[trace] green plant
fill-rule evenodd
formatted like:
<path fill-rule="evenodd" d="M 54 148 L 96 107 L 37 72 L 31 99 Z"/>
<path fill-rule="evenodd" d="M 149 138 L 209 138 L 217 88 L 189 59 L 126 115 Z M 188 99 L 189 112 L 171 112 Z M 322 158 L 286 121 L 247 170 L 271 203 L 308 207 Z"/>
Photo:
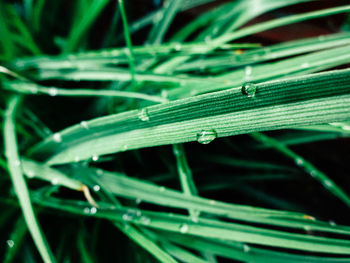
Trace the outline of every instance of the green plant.
<path fill-rule="evenodd" d="M 342 28 L 326 35 L 305 37 L 272 44 L 258 33 L 291 25 L 297 28 L 312 20 L 323 21 L 331 16 L 336 21 L 348 17 L 350 5 L 329 5 L 317 10 L 307 8 L 311 3 L 326 3 L 318 0 L 239 0 L 226 2 L 207 0 L 180 0 L 166 1 L 155 10 L 138 19 L 133 19 L 132 2 L 91 0 L 61 1 L 26 1 L 15 3 L 0 2 L 0 65 L 1 81 L 0 111 L 4 145 L 0 160 L 1 174 L 0 180 L 2 213 L 0 220 L 0 232 L 8 248 L 0 250 L 5 261 L 48 262 L 108 262 L 115 259 L 124 262 L 224 262 L 228 260 L 248 262 L 350 262 L 350 230 L 347 213 L 350 203 L 345 152 L 335 168 L 329 169 L 322 164 L 322 158 L 302 156 L 301 152 L 317 142 L 348 137 L 350 129 L 350 70 L 345 67 L 350 61 L 350 43 L 346 20 L 341 22 Z M 186 17 L 187 12 L 203 6 L 211 7 L 182 25 L 178 18 Z M 308 9 L 304 12 L 276 15 L 292 6 Z M 108 14 L 108 10 L 113 10 L 108 25 L 101 26 L 101 19 Z M 273 18 L 261 21 L 262 14 L 270 14 Z M 64 5 L 70 8 L 68 14 L 61 11 Z M 28 229 L 31 237 L 25 236 Z M 77 251 L 71 247 L 76 243 Z"/>

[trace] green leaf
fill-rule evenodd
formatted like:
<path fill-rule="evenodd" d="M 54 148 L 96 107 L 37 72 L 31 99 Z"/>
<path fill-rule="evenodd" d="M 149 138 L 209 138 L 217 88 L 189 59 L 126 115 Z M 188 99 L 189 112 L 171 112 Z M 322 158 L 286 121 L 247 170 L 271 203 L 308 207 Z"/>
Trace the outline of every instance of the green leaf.
<path fill-rule="evenodd" d="M 30 200 L 29 191 L 22 173 L 20 158 L 18 153 L 15 129 L 15 122 L 14 120 L 17 107 L 20 101 L 20 97 L 14 96 L 9 102 L 4 121 L 5 125 L 4 130 L 5 147 L 7 160 L 11 178 L 17 197 L 18 197 L 23 214 L 30 233 L 38 250 L 42 257 L 43 261 L 46 263 L 56 262 L 42 232 L 38 223 Z"/>
<path fill-rule="evenodd" d="M 87 122 L 87 128 L 79 124 L 58 133 L 62 140 L 58 141 L 52 136 L 35 147 L 32 151 L 35 155 L 48 160 L 49 165 L 70 162 L 92 158 L 93 155 L 101 155 L 154 146 L 194 141 L 198 140 L 203 143 L 207 143 L 216 138 L 259 131 L 289 128 L 302 125 L 324 123 L 335 121 L 342 121 L 350 118 L 348 108 L 350 101 L 350 96 L 347 88 L 350 82 L 350 70 L 340 70 L 336 71 L 258 84 L 252 84 L 257 91 L 255 96 L 242 94 L 242 87 L 152 106 L 141 109 L 95 119 Z"/>

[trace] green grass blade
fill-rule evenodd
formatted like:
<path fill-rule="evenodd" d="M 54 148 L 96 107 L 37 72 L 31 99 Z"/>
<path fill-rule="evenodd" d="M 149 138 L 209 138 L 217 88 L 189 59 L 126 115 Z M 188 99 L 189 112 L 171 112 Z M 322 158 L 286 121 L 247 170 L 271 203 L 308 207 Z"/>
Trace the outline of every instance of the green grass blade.
<path fill-rule="evenodd" d="M 156 229 L 179 233 L 212 239 L 222 239 L 232 241 L 248 242 L 254 244 L 258 244 L 286 248 L 290 248 L 305 251 L 310 251 L 335 254 L 350 254 L 350 241 L 339 239 L 314 236 L 302 234 L 297 234 L 273 230 L 269 230 L 256 227 L 232 223 L 225 223 L 210 219 L 201 219 L 197 222 L 193 222 L 185 216 L 165 213 L 142 211 L 143 218 L 136 215 L 126 221 Z M 75 214 L 84 214 L 83 208 L 84 203 L 80 205 L 76 202 L 70 204 L 67 202 L 56 200 L 56 202 L 36 199 L 40 204 L 57 209 L 63 209 Z M 123 215 L 131 212 L 127 208 L 123 209 L 117 208 L 111 209 L 101 209 L 96 213 L 91 216 L 124 222 Z M 145 217 L 150 220 L 145 221 Z"/>
<path fill-rule="evenodd" d="M 5 115 L 5 123 L 4 132 L 6 155 L 8 161 L 8 165 L 10 173 L 14 188 L 20 203 L 26 223 L 39 252 L 41 254 L 43 261 L 48 263 L 55 262 L 55 260 L 47 243 L 42 233 L 33 210 L 33 208 L 31 203 L 28 189 L 22 173 L 20 160 L 17 148 L 17 144 L 16 140 L 14 118 L 20 99 L 16 96 L 11 99 L 9 103 L 8 108 Z"/>
<path fill-rule="evenodd" d="M 118 228 L 122 231 L 130 238 L 134 241 L 140 246 L 144 248 L 157 258 L 160 262 L 165 263 L 177 263 L 177 261 L 165 252 L 154 242 L 135 228 L 126 224 L 127 225 L 122 225 Z"/>
<path fill-rule="evenodd" d="M 243 95 L 241 87 L 153 106 L 142 109 L 96 119 L 87 122 L 89 130 L 78 124 L 60 132 L 62 141 L 56 142 L 53 137 L 47 139 L 36 147 L 35 153 L 42 158 L 46 158 L 50 164 L 74 162 L 77 158 L 81 160 L 88 159 L 95 155 L 100 155 L 114 153 L 132 149 L 193 141 L 208 143 L 217 137 L 222 137 L 259 131 L 288 128 L 303 125 L 325 123 L 335 121 L 342 121 L 350 118 L 348 109 L 350 101 L 348 87 L 350 80 L 350 70 L 340 70 L 331 72 L 323 73 L 277 81 L 255 84 L 256 96 Z M 190 108 L 192 113 L 187 113 Z"/>
<path fill-rule="evenodd" d="M 154 25 L 148 38 L 148 42 L 152 44 L 159 44 L 162 42 L 166 32 L 176 14 L 180 9 L 184 1 L 182 0 L 174 0 L 170 1 L 166 1 L 167 5 L 166 7 L 164 4 L 164 8 L 160 14 L 161 18 L 159 22 L 154 24 Z"/>
<path fill-rule="evenodd" d="M 127 57 L 128 57 L 130 72 L 131 72 L 132 80 L 134 80 L 135 76 L 135 70 L 134 59 L 132 43 L 128 25 L 126 14 L 124 7 L 124 5 L 123 0 L 118 0 L 118 3 L 120 11 L 123 24 L 124 36 L 127 46 L 128 50 Z"/>
<path fill-rule="evenodd" d="M 104 7 L 108 4 L 109 0 L 94 0 L 87 9 L 87 12 L 83 14 L 83 16 L 81 20 L 80 18 L 76 25 L 74 25 L 70 32 L 64 51 L 66 53 L 76 50 L 80 40 L 86 33 L 94 22 L 98 16 L 102 11 Z"/>
<path fill-rule="evenodd" d="M 254 133 L 250 135 L 255 139 L 265 144 L 269 145 L 291 159 L 308 174 L 323 185 L 327 190 L 336 196 L 341 200 L 348 206 L 350 206 L 350 199 L 348 195 L 331 179 L 325 174 L 319 170 L 311 163 L 307 161 L 284 145 L 280 143 L 276 140 L 263 134 L 259 133 Z"/>
<path fill-rule="evenodd" d="M 50 96 L 56 96 L 79 97 L 111 97 L 128 98 L 137 99 L 155 102 L 159 103 L 162 102 L 167 102 L 164 98 L 156 96 L 149 95 L 136 92 L 121 91 L 113 90 L 107 90 L 79 89 L 65 89 L 53 87 L 48 88 L 34 83 L 18 82 L 4 82 L 4 88 L 13 91 L 23 94 L 32 95 L 40 95 L 42 94 Z"/>

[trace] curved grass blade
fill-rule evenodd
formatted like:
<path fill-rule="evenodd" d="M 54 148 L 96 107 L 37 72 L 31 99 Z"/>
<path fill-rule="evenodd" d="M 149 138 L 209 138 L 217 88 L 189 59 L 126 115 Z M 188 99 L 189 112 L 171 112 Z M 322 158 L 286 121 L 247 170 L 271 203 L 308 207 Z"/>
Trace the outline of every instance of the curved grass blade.
<path fill-rule="evenodd" d="M 55 260 L 45 238 L 42 233 L 33 210 L 32 204 L 31 203 L 28 189 L 22 173 L 20 160 L 17 148 L 17 144 L 16 140 L 14 118 L 16 111 L 18 105 L 20 100 L 19 97 L 15 96 L 10 101 L 5 116 L 4 125 L 4 136 L 5 142 L 6 156 L 8 161 L 8 165 L 11 177 L 25 220 L 29 230 L 33 238 L 35 244 L 44 262 L 47 263 L 55 262 Z"/>
<path fill-rule="evenodd" d="M 45 87 L 34 83 L 20 82 L 3 82 L 3 88 L 23 94 L 32 95 L 40 95 L 40 94 L 52 96 L 82 97 L 111 97 L 128 98 L 137 99 L 155 102 L 160 103 L 168 101 L 161 97 L 146 94 L 135 92 L 124 91 L 112 90 L 105 90 L 97 89 L 99 90 L 87 89 L 67 89 L 52 87 Z"/>
<path fill-rule="evenodd" d="M 82 19 L 77 20 L 75 25 L 73 25 L 68 38 L 67 41 L 64 51 L 65 53 L 70 52 L 76 49 L 79 44 L 79 42 L 81 39 L 91 26 L 107 4 L 108 4 L 109 0 L 94 0 L 87 9 L 85 13 L 81 15 L 83 15 Z"/>
<path fill-rule="evenodd" d="M 93 178 L 99 185 L 109 193 L 132 200 L 141 200 L 146 203 L 154 204 L 159 206 L 172 207 L 188 210 L 195 210 L 221 217 L 230 218 L 236 220 L 259 223 L 260 224 L 275 225 L 284 227 L 304 229 L 306 227 L 313 231 L 319 231 L 349 235 L 350 233 L 349 228 L 344 226 L 331 226 L 330 224 L 315 220 L 313 217 L 301 213 L 260 208 L 243 205 L 230 204 L 197 196 L 189 196 L 183 193 L 167 188 L 143 181 L 100 170 L 95 171 L 91 169 L 80 169 L 74 173 L 76 177 L 82 179 Z"/>
<path fill-rule="evenodd" d="M 331 238 L 314 236 L 302 234 L 297 234 L 273 230 L 269 230 L 256 227 L 232 223 L 225 223 L 210 219 L 201 219 L 197 222 L 194 222 L 186 216 L 155 212 L 141 211 L 142 216 L 134 216 L 127 221 L 139 225 L 151 228 L 190 235 L 198 237 L 203 237 L 213 239 L 221 239 L 231 241 L 249 242 L 249 243 L 293 249 L 304 251 L 309 251 L 336 254 L 350 254 L 350 241 L 342 239 Z M 84 203 L 72 202 L 49 199 L 44 200 L 36 199 L 40 204 L 44 206 L 67 211 L 71 213 L 83 215 Z M 126 208 L 116 208 L 112 209 L 101 209 L 96 213 L 91 216 L 124 222 L 123 215 L 131 212 Z M 146 222 L 145 218 L 149 219 Z"/>
<path fill-rule="evenodd" d="M 27 234 L 27 228 L 24 219 L 20 216 L 17 220 L 15 224 L 14 228 L 8 241 L 12 243 L 11 246 L 8 246 L 6 253 L 4 256 L 3 263 L 8 263 L 13 262 L 21 246 L 26 234 Z"/>
<path fill-rule="evenodd" d="M 165 263 L 177 263 L 177 261 L 168 254 L 161 249 L 158 245 L 145 235 L 143 234 L 134 227 L 124 224 L 126 225 L 122 225 L 118 228 L 123 232 L 136 243 L 148 251 L 157 258 L 160 262 Z M 120 224 L 121 223 L 116 224 L 119 226 Z"/>
<path fill-rule="evenodd" d="M 276 140 L 261 133 L 254 133 L 250 135 L 255 139 L 263 143 L 264 144 L 269 145 L 286 156 L 294 160 L 295 164 L 304 169 L 307 174 L 308 174 L 323 185 L 325 189 L 326 189 L 341 200 L 348 206 L 350 206 L 350 199 L 348 195 L 331 179 L 325 174 L 319 170 L 311 163 L 307 161 L 297 154 L 284 145 L 280 143 Z"/>
<path fill-rule="evenodd" d="M 254 64 L 270 60 L 273 60 L 305 53 L 317 51 L 324 49 L 333 48 L 338 46 L 342 46 L 350 44 L 349 38 L 350 34 L 346 33 L 341 33 L 339 34 L 335 34 L 304 39 L 285 42 L 265 47 L 245 51 L 241 54 L 233 53 L 216 56 L 212 58 L 199 59 L 182 64 L 177 67 L 175 71 L 182 71 L 195 70 L 215 67 L 216 70 L 224 68 L 230 68 L 245 65 Z"/>
<path fill-rule="evenodd" d="M 316 11 L 279 18 L 271 21 L 264 22 L 250 26 L 244 28 L 235 32 L 231 33 L 224 34 L 219 37 L 207 42 L 209 43 L 208 47 L 207 52 L 222 44 L 248 36 L 257 33 L 271 29 L 303 21 L 332 15 L 341 13 L 345 13 L 350 11 L 350 5 L 343 6 Z M 178 65 L 182 64 L 190 58 L 189 56 L 187 57 L 183 57 L 175 58 L 160 65 L 155 72 L 165 72 L 174 71 Z"/>
<path fill-rule="evenodd" d="M 148 38 L 148 42 L 152 44 L 159 44 L 162 42 L 166 32 L 171 23 L 178 11 L 180 11 L 181 5 L 183 4 L 184 0 L 173 0 L 171 1 L 167 1 L 167 6 L 164 5 L 163 9 L 161 11 L 160 15 L 157 16 L 161 17 L 161 18 L 159 22 L 154 24 L 153 28 L 152 28 Z"/>
<path fill-rule="evenodd" d="M 242 87 L 232 89 L 171 102 L 146 108 L 100 118 L 86 122 L 88 129 L 79 124 L 71 127 L 59 133 L 61 140 L 57 141 L 53 135 L 35 147 L 32 151 L 35 155 L 45 159 L 52 165 L 62 163 L 73 162 L 77 159 L 82 160 L 92 158 L 93 155 L 101 155 L 120 152 L 127 150 L 169 144 L 197 141 L 204 143 L 208 143 L 217 137 L 222 137 L 259 131 L 281 129 L 304 125 L 342 121 L 350 118 L 350 113 L 347 109 L 350 104 L 350 96 L 348 88 L 350 81 L 350 70 L 340 70 L 336 71 L 257 84 L 253 84 L 256 95 L 251 97 L 246 94 L 242 94 Z"/>
<path fill-rule="evenodd" d="M 129 64 L 130 74 L 131 72 L 131 77 L 132 81 L 134 81 L 135 75 L 135 68 L 133 50 L 132 43 L 130 34 L 129 32 L 127 19 L 125 10 L 123 0 L 118 0 L 118 4 L 121 15 L 122 20 L 123 24 L 124 36 L 127 46 L 128 49 L 127 56 Z"/>
<path fill-rule="evenodd" d="M 80 182 L 79 181 L 69 177 L 65 174 L 56 169 L 53 169 L 49 167 L 28 159 L 22 158 L 21 161 L 22 161 L 22 165 L 23 171 L 27 176 L 29 178 L 36 178 L 44 180 L 49 182 L 53 184 L 54 185 L 61 185 L 70 189 L 78 191 L 82 191 L 84 185 Z"/>
<path fill-rule="evenodd" d="M 166 232 L 157 231 L 160 240 L 165 240 L 170 241 L 182 246 L 201 251 L 204 250 L 215 254 L 222 257 L 248 262 L 267 263 L 265 262 L 278 263 L 297 263 L 301 262 L 316 263 L 322 262 L 327 263 L 344 263 L 349 261 L 350 257 L 334 258 L 336 257 L 319 256 L 301 255 L 285 252 L 275 251 L 264 248 L 259 248 L 245 244 L 234 242 L 230 242 L 219 240 L 215 240 L 199 238 L 194 239 L 191 236 L 175 234 L 170 235 Z"/>

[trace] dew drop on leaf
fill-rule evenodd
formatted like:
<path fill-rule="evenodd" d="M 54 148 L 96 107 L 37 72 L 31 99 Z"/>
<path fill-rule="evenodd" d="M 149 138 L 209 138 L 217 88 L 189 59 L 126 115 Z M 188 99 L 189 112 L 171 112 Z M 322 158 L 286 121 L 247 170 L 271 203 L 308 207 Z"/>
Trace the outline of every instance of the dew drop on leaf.
<path fill-rule="evenodd" d="M 7 240 L 6 242 L 9 248 L 13 248 L 15 244 L 13 240 Z"/>
<path fill-rule="evenodd" d="M 58 143 L 62 141 L 62 138 L 60 133 L 55 133 L 53 136 L 53 140 Z"/>
<path fill-rule="evenodd" d="M 242 85 L 242 94 L 245 95 L 250 98 L 254 97 L 256 93 L 257 89 L 256 85 L 255 84 L 250 82 L 247 82 Z"/>
<path fill-rule="evenodd" d="M 36 175 L 35 174 L 34 172 L 30 170 L 30 171 L 27 172 L 27 176 L 28 178 L 32 178 Z"/>
<path fill-rule="evenodd" d="M 246 253 L 248 253 L 250 249 L 250 247 L 246 244 L 244 244 L 243 247 L 243 251 Z"/>
<path fill-rule="evenodd" d="M 92 157 L 92 161 L 98 161 L 99 157 L 97 154 L 93 154 Z"/>
<path fill-rule="evenodd" d="M 151 221 L 150 218 L 146 217 L 147 216 L 142 216 L 140 219 L 142 224 L 147 225 L 149 225 Z"/>
<path fill-rule="evenodd" d="M 302 166 L 304 163 L 303 159 L 301 158 L 297 158 L 296 157 L 295 162 L 298 166 Z"/>
<path fill-rule="evenodd" d="M 52 184 L 53 185 L 57 185 L 59 181 L 57 178 L 53 178 L 51 182 Z"/>
<path fill-rule="evenodd" d="M 57 88 L 50 88 L 49 91 L 48 90 L 50 96 L 56 96 L 58 92 Z"/>
<path fill-rule="evenodd" d="M 215 130 L 203 130 L 199 132 L 198 132 L 196 136 L 196 139 L 199 143 L 204 144 L 208 144 L 214 140 L 217 136 L 217 134 Z"/>
<path fill-rule="evenodd" d="M 138 118 L 142 121 L 149 121 L 149 117 L 148 112 L 146 108 L 144 108 L 140 110 L 138 114 Z"/>
<path fill-rule="evenodd" d="M 81 127 L 85 128 L 83 129 L 88 129 L 89 127 L 88 128 L 88 123 L 85 121 L 81 121 L 80 123 Z"/>
<path fill-rule="evenodd" d="M 323 183 L 325 187 L 330 188 L 334 185 L 333 184 L 330 180 L 325 180 Z"/>
<path fill-rule="evenodd" d="M 174 48 L 176 51 L 180 51 L 182 47 L 180 43 L 177 43 Z"/>
<path fill-rule="evenodd" d="M 183 233 L 187 233 L 189 229 L 188 225 L 187 224 L 184 224 L 180 225 L 180 232 Z"/>

